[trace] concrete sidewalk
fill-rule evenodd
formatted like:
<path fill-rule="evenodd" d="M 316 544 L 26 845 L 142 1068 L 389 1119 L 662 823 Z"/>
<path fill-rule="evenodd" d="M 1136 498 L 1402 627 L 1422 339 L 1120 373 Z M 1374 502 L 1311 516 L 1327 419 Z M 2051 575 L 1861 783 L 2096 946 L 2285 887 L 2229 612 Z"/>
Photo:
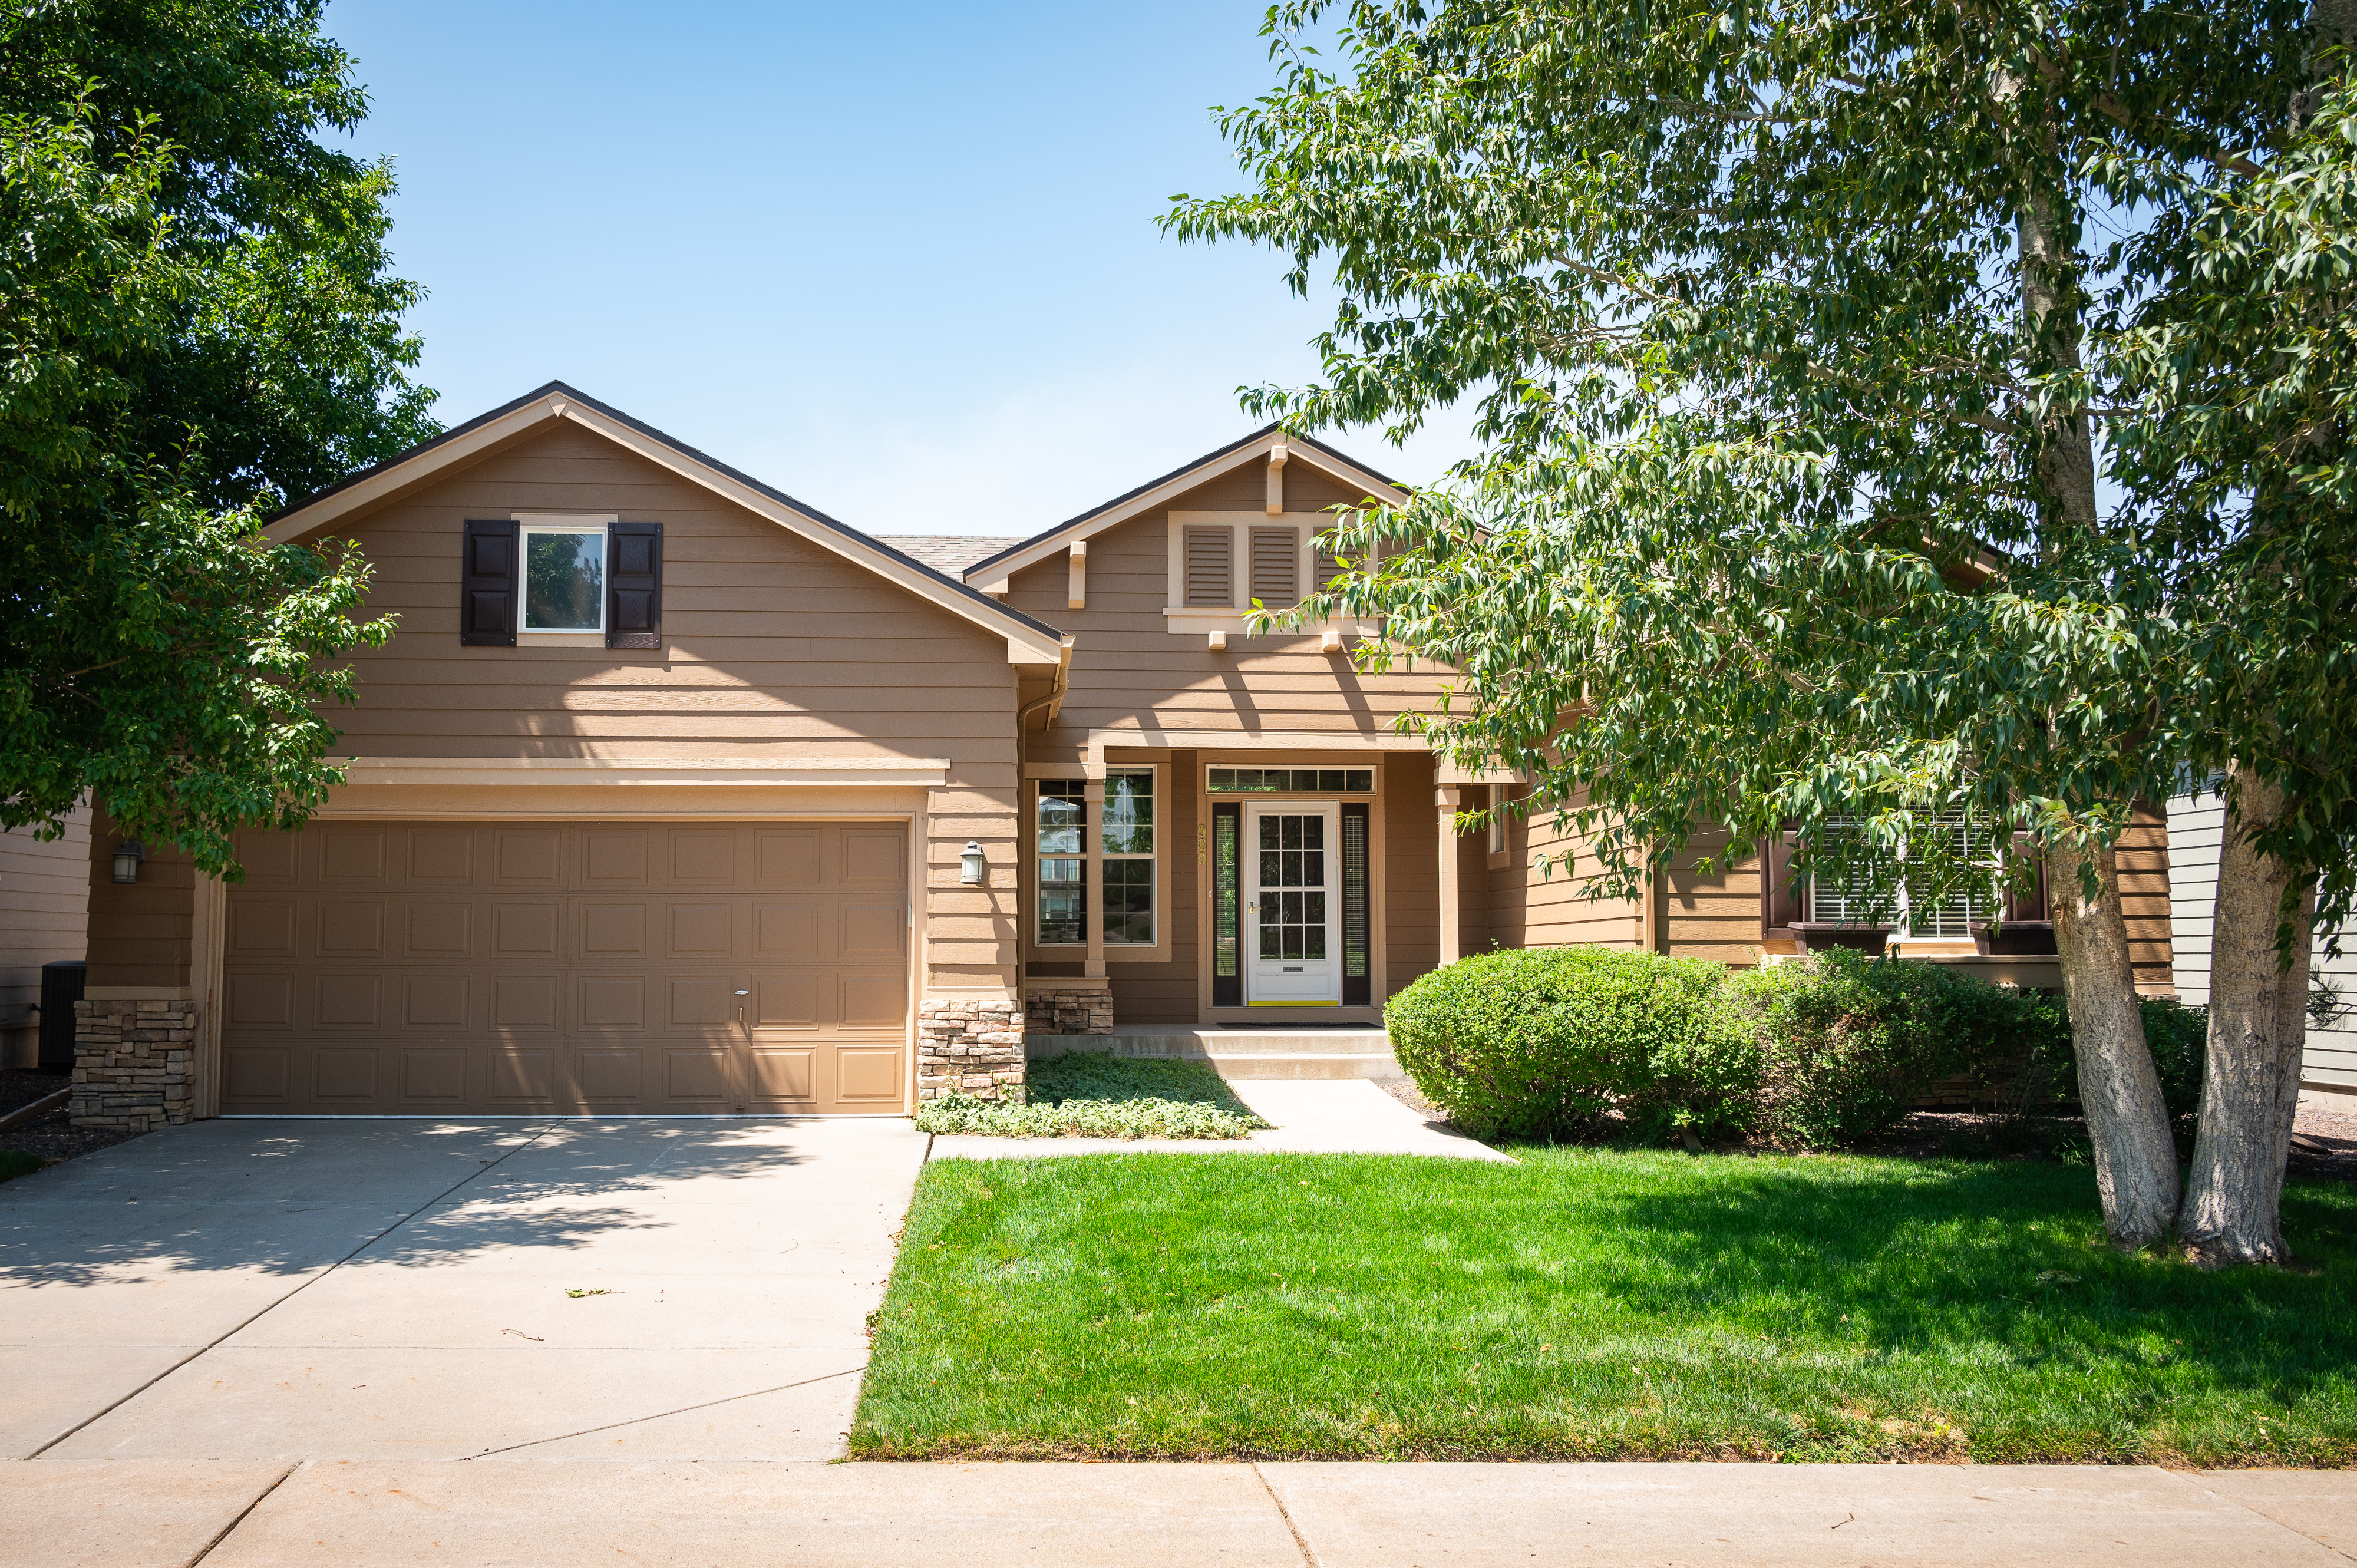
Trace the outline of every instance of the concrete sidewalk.
<path fill-rule="evenodd" d="M 858 1565 L 862 1568 L 982 1568 L 1003 1563 L 1155 1568 L 1460 1568 L 1739 1563 L 1750 1568 L 1880 1568 L 2070 1563 L 2076 1568 L 2342 1568 L 2357 1555 L 2357 1476 L 2343 1472 L 2169 1472 L 2152 1468 L 1656 1465 L 863 1465 L 501 1461 L 276 1465 L 38 1460 L 0 1465 L 0 1502 L 15 1568 L 140 1568 L 201 1562 L 209 1568 L 291 1568 L 295 1564 L 645 1565 Z"/>
<path fill-rule="evenodd" d="M 1071 1138 L 1017 1139 L 944 1134 L 934 1139 L 931 1158 L 1004 1159 L 1114 1153 L 1247 1154 L 1294 1153 L 1404 1154 L 1515 1164 L 1509 1155 L 1426 1120 L 1373 1082 L 1364 1079 L 1231 1079 L 1227 1087 L 1272 1126 L 1243 1139 L 1114 1139 Z"/>

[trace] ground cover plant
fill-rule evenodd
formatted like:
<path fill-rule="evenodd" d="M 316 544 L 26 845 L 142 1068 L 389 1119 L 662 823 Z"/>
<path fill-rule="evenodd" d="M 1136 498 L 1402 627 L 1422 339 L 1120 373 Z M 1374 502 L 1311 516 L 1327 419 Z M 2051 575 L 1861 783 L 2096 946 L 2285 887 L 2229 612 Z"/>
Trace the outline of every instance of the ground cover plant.
<path fill-rule="evenodd" d="M 1094 1052 L 1072 1052 L 1035 1061 L 1029 1069 L 1027 1103 L 1017 1104 L 956 1094 L 923 1103 L 915 1118 L 919 1130 L 935 1133 L 964 1133 L 1020 1138 L 1054 1137 L 1236 1139 L 1269 1124 L 1254 1115 L 1208 1065 L 1183 1060 L 1126 1058 Z"/>
<path fill-rule="evenodd" d="M 1141 1155 L 1013 1162 L 940 1161 L 925 1167 L 877 1332 L 850 1448 L 866 1459 L 966 1456 L 1884 1459 L 2341 1465 L 2357 1456 L 2357 1187 L 2294 1182 L 2284 1207 L 2298 1268 L 2221 1273 L 2106 1245 L 2093 1177 L 2083 1166 L 1808 1155 L 1713 1155 L 1521 1147 L 1515 1167 L 1398 1156 L 1286 1155 L 1229 1159 Z"/>

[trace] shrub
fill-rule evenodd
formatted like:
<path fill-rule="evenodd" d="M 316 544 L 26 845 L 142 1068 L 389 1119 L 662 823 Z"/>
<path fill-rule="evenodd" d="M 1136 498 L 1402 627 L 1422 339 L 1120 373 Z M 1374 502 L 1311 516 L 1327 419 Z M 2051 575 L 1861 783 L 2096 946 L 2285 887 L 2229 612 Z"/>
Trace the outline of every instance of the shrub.
<path fill-rule="evenodd" d="M 939 1134 L 964 1133 L 1018 1138 L 1055 1137 L 1234 1139 L 1269 1124 L 1249 1112 L 1213 1070 L 1201 1063 L 1168 1059 L 1123 1058 L 1097 1052 L 1071 1052 L 1034 1062 L 1028 1076 L 1028 1103 L 1020 1104 L 954 1095 L 921 1103 L 915 1121 L 919 1130 Z"/>
<path fill-rule="evenodd" d="M 1723 970 L 1708 961 L 1592 948 L 1505 950 L 1469 957 L 1418 978 L 1387 1004 L 1384 1020 L 1397 1058 L 1423 1094 L 1473 1136 L 1534 1137 L 1594 1129 L 1617 1112 L 1637 1132 L 1687 1126 L 1704 1133 L 1740 1125 L 1755 1085 L 1756 1056 L 1722 996 Z"/>
<path fill-rule="evenodd" d="M 2206 1051 L 2207 1012 L 2168 998 L 2147 997 L 2141 1000 L 2142 1021 L 2170 1117 L 2186 1132 L 2198 1113 Z M 2035 1097 L 2048 1107 L 2077 1103 L 2075 1053 L 2064 1000 L 2060 994 L 2040 993 L 2023 998 L 2019 1032 L 2034 1079 Z"/>
<path fill-rule="evenodd" d="M 1990 1065 L 2015 1048 L 2020 1024 L 2021 994 L 1937 964 L 1874 959 L 1856 952 L 1836 950 L 1729 975 L 1728 992 L 1749 1019 L 1761 1060 L 1757 1128 L 1777 1142 L 1821 1148 L 1856 1143 L 1895 1125 L 1929 1085 L 1950 1075 Z"/>
<path fill-rule="evenodd" d="M 19 1150 L 0 1150 L 0 1183 L 34 1173 L 45 1167 L 47 1163 L 41 1156 Z"/>

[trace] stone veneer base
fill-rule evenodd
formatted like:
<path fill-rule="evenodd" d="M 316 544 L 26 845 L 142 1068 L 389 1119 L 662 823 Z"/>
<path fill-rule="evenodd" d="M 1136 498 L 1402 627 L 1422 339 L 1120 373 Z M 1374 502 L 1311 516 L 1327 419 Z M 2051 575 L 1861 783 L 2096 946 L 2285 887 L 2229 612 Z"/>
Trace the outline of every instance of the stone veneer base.
<path fill-rule="evenodd" d="M 1025 1094 L 1025 1024 L 1020 1005 L 1013 1000 L 928 999 L 920 1003 L 918 1027 L 918 1097 L 921 1102 L 952 1093 L 1021 1103 Z"/>
<path fill-rule="evenodd" d="M 193 1118 L 198 1005 L 194 1000 L 84 1000 L 76 1004 L 76 1062 L 72 1076 L 70 1117 L 74 1127 L 143 1132 L 186 1122 Z"/>

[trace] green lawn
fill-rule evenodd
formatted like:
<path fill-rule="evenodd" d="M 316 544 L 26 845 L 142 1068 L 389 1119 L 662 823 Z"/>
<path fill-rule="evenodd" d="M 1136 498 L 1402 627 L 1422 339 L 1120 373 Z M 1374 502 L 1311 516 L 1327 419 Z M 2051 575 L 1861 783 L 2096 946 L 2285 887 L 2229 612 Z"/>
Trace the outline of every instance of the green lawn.
<path fill-rule="evenodd" d="M 884 1307 L 850 1447 L 861 1458 L 976 1455 L 1218 1456 L 1973 1458 L 2346 1465 L 2357 1461 L 2357 1188 L 2297 1185 L 2286 1197 L 2286 1225 L 2303 1268 L 2206 1275 L 2173 1260 L 2121 1257 L 2102 1244 L 2091 1171 L 2067 1165 L 1535 1149 L 1516 1168 L 1415 1157 L 1138 1155 L 927 1165 Z"/>

